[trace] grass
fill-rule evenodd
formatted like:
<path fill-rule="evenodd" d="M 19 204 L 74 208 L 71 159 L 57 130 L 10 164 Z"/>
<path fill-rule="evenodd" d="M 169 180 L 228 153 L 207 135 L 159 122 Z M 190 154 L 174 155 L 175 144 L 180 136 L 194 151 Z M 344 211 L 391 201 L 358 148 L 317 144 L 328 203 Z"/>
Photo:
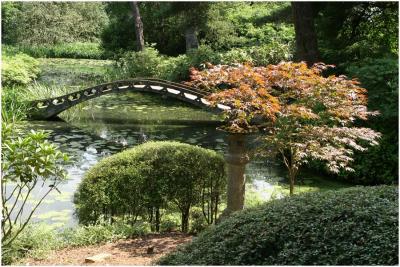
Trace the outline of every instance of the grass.
<path fill-rule="evenodd" d="M 337 190 L 354 186 L 350 184 L 340 181 L 325 178 L 308 173 L 304 173 L 301 179 L 295 185 L 295 190 L 294 194 L 300 194 L 310 192 L 324 192 L 332 190 Z M 289 196 L 289 184 L 280 182 L 273 185 L 262 190 L 256 190 L 255 186 L 250 183 L 246 184 L 245 207 L 253 207 L 264 203 L 270 200 L 281 198 Z"/>
<path fill-rule="evenodd" d="M 74 58 L 97 59 L 102 59 L 107 57 L 106 53 L 101 47 L 100 43 L 86 43 L 77 42 L 73 43 L 63 43 L 52 45 L 16 45 L 18 46 L 3 45 L 2 48 L 9 53 L 15 53 L 22 52 L 31 56 L 38 58 Z"/>
<path fill-rule="evenodd" d="M 82 59 L 55 58 L 39 58 L 38 61 L 40 62 L 41 66 L 44 70 L 63 71 L 83 73 L 105 74 L 106 68 L 111 67 L 114 61 L 110 60 L 104 60 Z"/>
<path fill-rule="evenodd" d="M 25 96 L 26 100 L 37 100 L 51 98 L 61 96 L 67 94 L 71 92 L 76 91 L 71 88 L 66 87 L 62 86 L 49 86 L 36 82 L 34 82 L 27 87 L 25 91 L 26 92 Z"/>
<path fill-rule="evenodd" d="M 113 61 L 107 60 L 76 59 L 40 58 L 42 59 L 38 59 L 42 71 L 41 75 L 37 81 L 42 84 L 49 85 L 55 85 L 71 87 L 71 90 L 92 86 L 108 81 L 108 70 L 112 67 Z"/>
<path fill-rule="evenodd" d="M 145 223 L 138 223 L 134 225 L 130 225 L 118 223 L 111 225 L 103 225 L 81 226 L 74 228 L 69 228 L 61 230 L 57 230 L 57 225 L 36 224 L 34 223 L 27 227 L 13 243 L 11 247 L 7 248 L 3 248 L 2 255 L 2 264 L 16 264 L 25 257 L 31 257 L 37 259 L 42 259 L 46 257 L 50 251 L 60 249 L 66 247 L 72 247 L 92 245 L 142 235 L 149 232 L 149 226 Z"/>
<path fill-rule="evenodd" d="M 21 121 L 25 119 L 28 111 L 28 108 L 25 102 L 23 101 L 25 97 L 24 91 L 22 87 L 3 87 L 1 91 L 1 114 L 3 122 L 10 122 Z"/>

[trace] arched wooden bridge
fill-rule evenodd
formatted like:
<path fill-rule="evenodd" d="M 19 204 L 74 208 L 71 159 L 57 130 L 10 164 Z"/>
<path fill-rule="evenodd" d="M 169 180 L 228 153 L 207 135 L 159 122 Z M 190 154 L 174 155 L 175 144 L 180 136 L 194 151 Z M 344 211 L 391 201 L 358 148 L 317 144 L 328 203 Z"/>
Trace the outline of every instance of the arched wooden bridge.
<path fill-rule="evenodd" d="M 40 100 L 31 101 L 32 110 L 30 113 L 30 118 L 35 119 L 50 119 L 55 117 L 60 113 L 80 103 L 106 94 L 130 91 L 149 92 L 159 93 L 158 94 L 175 98 L 180 100 L 206 109 L 212 112 L 220 112 L 230 108 L 227 106 L 219 104 L 215 107 L 211 107 L 209 102 L 205 98 L 206 96 L 211 94 L 211 91 L 190 87 L 185 85 L 159 79 L 149 78 L 136 78 L 138 79 L 123 80 L 102 84 L 75 92 L 62 96 Z"/>

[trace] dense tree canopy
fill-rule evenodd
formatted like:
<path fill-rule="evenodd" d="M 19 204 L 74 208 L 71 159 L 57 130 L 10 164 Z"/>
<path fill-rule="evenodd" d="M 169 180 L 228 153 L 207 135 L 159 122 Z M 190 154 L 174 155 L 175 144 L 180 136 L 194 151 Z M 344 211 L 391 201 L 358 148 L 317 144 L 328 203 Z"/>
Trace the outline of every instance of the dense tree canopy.
<path fill-rule="evenodd" d="M 317 31 L 319 36 L 318 39 L 320 46 L 323 59 L 326 62 L 336 64 L 356 60 L 360 60 L 367 57 L 377 57 L 398 54 L 398 3 L 394 2 L 331 2 L 329 3 L 314 3 L 316 10 L 319 10 L 316 20 Z"/>
<path fill-rule="evenodd" d="M 108 18 L 105 12 L 103 3 L 87 3 L 83 2 L 79 3 L 57 2 L 8 2 L 2 4 L 2 39 L 3 43 L 12 44 L 26 44 L 35 45 L 64 43 L 77 42 L 99 42 L 100 33 L 108 22 Z"/>
<path fill-rule="evenodd" d="M 252 3 L 248 2 L 238 3 L 203 3 L 189 2 L 185 3 L 151 2 L 141 2 L 139 6 L 144 26 L 144 36 L 147 43 L 156 43 L 156 47 L 162 54 L 173 55 L 185 53 L 186 49 L 185 33 L 188 28 L 195 26 L 199 43 L 210 45 L 213 49 L 222 51 L 231 48 L 258 45 L 281 41 L 287 44 L 293 40 L 293 27 L 287 23 L 291 19 L 281 20 L 277 25 L 271 22 L 284 18 L 288 18 L 287 3 Z M 133 18 L 130 13 L 128 3 L 112 2 L 107 4 L 107 12 L 110 18 L 110 23 L 103 33 L 103 45 L 108 49 L 114 51 L 121 49 L 131 49 L 134 42 Z M 280 12 L 279 17 L 274 17 Z"/>

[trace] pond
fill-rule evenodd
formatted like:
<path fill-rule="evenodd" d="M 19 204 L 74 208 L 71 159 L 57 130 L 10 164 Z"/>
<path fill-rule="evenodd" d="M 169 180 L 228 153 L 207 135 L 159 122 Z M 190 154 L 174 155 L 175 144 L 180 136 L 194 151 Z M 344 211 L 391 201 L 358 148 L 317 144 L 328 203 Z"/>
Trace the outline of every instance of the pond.
<path fill-rule="evenodd" d="M 129 93 L 105 95 L 81 104 L 71 110 L 61 113 L 60 117 L 70 121 L 37 121 L 29 122 L 27 127 L 31 129 L 48 131 L 50 135 L 50 141 L 58 145 L 62 151 L 68 153 L 72 158 L 70 163 L 65 167 L 69 178 L 59 186 L 60 193 L 55 190 L 46 198 L 33 217 L 33 221 L 44 222 L 57 227 L 74 226 L 78 223 L 74 215 L 73 195 L 86 171 L 103 158 L 139 144 L 146 140 L 174 140 L 213 149 L 221 153 L 225 153 L 227 146 L 225 141 L 226 133 L 215 129 L 221 123 L 221 117 L 173 99 L 163 98 L 159 95 L 148 93 L 143 93 L 127 92 Z M 279 163 L 260 158 L 253 158 L 246 167 L 246 192 L 245 207 L 251 206 L 267 201 L 272 198 L 281 198 L 287 191 L 286 172 Z M 297 190 L 305 191 L 314 190 L 326 190 L 340 188 L 348 185 L 325 179 L 313 174 L 303 173 L 301 183 Z M 249 145 L 254 145 L 255 136 L 248 136 Z M 34 192 L 36 198 L 40 195 L 41 189 Z M 28 204 L 32 205 L 36 199 L 32 199 Z"/>

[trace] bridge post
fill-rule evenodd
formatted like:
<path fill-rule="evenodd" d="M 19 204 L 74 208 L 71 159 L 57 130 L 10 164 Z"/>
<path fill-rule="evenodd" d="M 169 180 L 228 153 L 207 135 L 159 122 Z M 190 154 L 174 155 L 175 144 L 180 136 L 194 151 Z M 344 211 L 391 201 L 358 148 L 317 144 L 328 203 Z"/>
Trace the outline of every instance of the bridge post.
<path fill-rule="evenodd" d="M 228 144 L 228 150 L 225 159 L 227 163 L 227 173 L 228 177 L 227 190 L 227 207 L 224 211 L 221 217 L 224 217 L 235 211 L 242 210 L 244 205 L 245 185 L 245 167 L 249 160 L 249 157 L 247 153 L 245 134 L 229 134 L 227 138 Z"/>

